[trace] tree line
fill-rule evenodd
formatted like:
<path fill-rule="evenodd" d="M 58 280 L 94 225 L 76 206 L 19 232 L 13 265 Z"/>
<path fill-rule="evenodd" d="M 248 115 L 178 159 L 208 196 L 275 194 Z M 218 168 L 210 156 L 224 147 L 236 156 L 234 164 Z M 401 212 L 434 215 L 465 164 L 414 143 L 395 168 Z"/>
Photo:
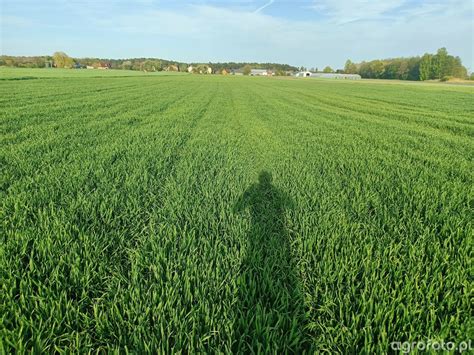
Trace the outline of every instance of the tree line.
<path fill-rule="evenodd" d="M 187 63 L 181 63 L 174 61 L 152 58 L 111 59 L 97 58 L 73 58 L 62 52 L 56 52 L 51 56 L 10 56 L 4 55 L 0 56 L 0 66 L 34 68 L 56 67 L 59 68 L 84 68 L 88 66 L 97 67 L 105 65 L 112 69 L 140 70 L 143 71 L 159 71 L 167 69 L 169 66 L 173 66 L 173 69 L 186 71 L 187 67 Z"/>
<path fill-rule="evenodd" d="M 0 66 L 35 68 L 53 67 L 64 68 L 84 68 L 88 66 L 97 67 L 105 65 L 112 69 L 117 69 L 147 71 L 175 71 L 186 72 L 190 64 L 199 71 L 203 68 L 211 67 L 213 73 L 229 72 L 235 69 L 241 69 L 248 74 L 251 69 L 268 69 L 279 75 L 286 75 L 291 72 L 307 70 L 303 67 L 298 68 L 287 64 L 266 63 L 233 62 L 211 63 L 186 63 L 155 58 L 106 59 L 98 58 L 73 58 L 62 52 L 57 52 L 50 56 L 10 56 L 4 55 L 0 56 Z M 448 54 L 446 48 L 441 48 L 434 54 L 427 53 L 422 56 L 394 58 L 389 59 L 366 61 L 359 63 L 353 63 L 350 59 L 346 61 L 344 69 L 333 70 L 330 66 L 324 67 L 323 72 L 328 73 L 334 72 L 338 73 L 357 74 L 364 78 L 379 79 L 422 80 L 447 80 L 452 77 L 464 79 L 468 78 L 468 74 L 459 57 Z M 311 67 L 310 71 L 319 71 Z M 474 80 L 474 76 L 472 73 L 470 79 Z"/>
<path fill-rule="evenodd" d="M 220 62 L 218 63 L 211 63 L 207 64 L 212 67 L 215 72 L 221 72 L 222 70 L 226 70 L 241 69 L 245 72 L 250 69 L 267 69 L 276 72 L 298 71 L 297 67 L 286 64 L 272 63 L 267 63 L 245 62 Z"/>
<path fill-rule="evenodd" d="M 427 53 L 420 57 L 394 58 L 390 59 L 366 61 L 359 63 L 353 63 L 350 59 L 345 62 L 344 73 L 357 74 L 364 78 L 383 79 L 416 80 L 448 80 L 450 77 L 464 79 L 468 78 L 467 70 L 462 64 L 461 59 L 457 56 L 450 55 L 445 48 L 439 48 L 435 55 Z"/>
<path fill-rule="evenodd" d="M 269 69 L 275 71 L 297 71 L 296 67 L 287 64 L 269 63 L 226 62 L 220 63 L 187 63 L 155 58 L 140 58 L 118 59 L 88 58 L 73 58 L 62 52 L 57 52 L 50 56 L 32 56 L 28 57 L 22 56 L 10 56 L 4 55 L 0 56 L 0 66 L 35 68 L 41 68 L 53 66 L 60 68 L 81 68 L 89 66 L 96 67 L 103 65 L 107 65 L 110 69 L 117 69 L 147 71 L 158 71 L 169 70 L 186 72 L 189 65 L 194 67 L 203 66 L 208 66 L 212 68 L 213 72 L 220 72 L 223 70 L 241 69 L 247 66 L 253 69 Z"/>

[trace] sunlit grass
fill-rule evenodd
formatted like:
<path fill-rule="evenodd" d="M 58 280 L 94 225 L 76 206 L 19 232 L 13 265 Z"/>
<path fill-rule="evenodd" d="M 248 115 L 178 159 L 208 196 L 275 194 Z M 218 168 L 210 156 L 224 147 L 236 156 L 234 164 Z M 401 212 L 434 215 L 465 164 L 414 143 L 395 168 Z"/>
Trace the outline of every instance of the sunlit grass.
<path fill-rule="evenodd" d="M 474 335 L 472 312 L 472 278 L 473 212 L 474 104 L 472 88 L 425 85 L 404 85 L 237 77 L 169 76 L 89 77 L 87 71 L 62 78 L 63 72 L 48 79 L 0 81 L 1 155 L 1 249 L 0 343 L 6 352 L 32 350 L 39 353 L 66 350 L 77 352 L 119 349 L 137 352 L 317 352 L 387 352 L 391 341 L 417 341 L 429 339 L 467 340 Z M 43 76 L 18 69 L 12 77 Z"/>

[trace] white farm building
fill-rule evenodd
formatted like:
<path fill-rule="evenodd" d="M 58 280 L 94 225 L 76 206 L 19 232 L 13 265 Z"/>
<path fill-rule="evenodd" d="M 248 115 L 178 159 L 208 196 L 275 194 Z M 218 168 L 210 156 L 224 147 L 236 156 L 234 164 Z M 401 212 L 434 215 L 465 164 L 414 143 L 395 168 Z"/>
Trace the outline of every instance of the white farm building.
<path fill-rule="evenodd" d="M 361 79 L 361 76 L 357 74 L 352 74 L 330 73 L 314 73 L 306 71 L 307 72 L 298 72 L 295 77 L 308 77 L 315 78 L 334 79 L 353 80 L 357 80 Z"/>
<path fill-rule="evenodd" d="M 268 70 L 266 69 L 251 69 L 250 75 L 253 76 L 267 76 L 268 74 Z"/>

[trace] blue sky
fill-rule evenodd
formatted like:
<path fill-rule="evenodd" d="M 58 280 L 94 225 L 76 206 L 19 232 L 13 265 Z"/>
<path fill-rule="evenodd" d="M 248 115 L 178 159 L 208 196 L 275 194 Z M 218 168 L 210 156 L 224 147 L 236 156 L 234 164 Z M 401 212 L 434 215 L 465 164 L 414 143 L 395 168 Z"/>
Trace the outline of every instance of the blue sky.
<path fill-rule="evenodd" d="M 470 70 L 474 70 L 473 36 L 474 28 L 473 0 L 293 0 L 233 0 L 229 1 L 207 0 L 182 1 L 160 0 L 1 0 L 1 37 L 0 49 L 2 54 L 21 55 L 42 55 L 61 50 L 75 57 L 89 56 L 107 58 L 156 57 L 188 62 L 237 61 L 278 62 L 301 66 L 322 68 L 327 65 L 340 69 L 347 58 L 357 61 L 402 56 L 420 55 L 444 46 L 451 54 L 458 55 Z"/>

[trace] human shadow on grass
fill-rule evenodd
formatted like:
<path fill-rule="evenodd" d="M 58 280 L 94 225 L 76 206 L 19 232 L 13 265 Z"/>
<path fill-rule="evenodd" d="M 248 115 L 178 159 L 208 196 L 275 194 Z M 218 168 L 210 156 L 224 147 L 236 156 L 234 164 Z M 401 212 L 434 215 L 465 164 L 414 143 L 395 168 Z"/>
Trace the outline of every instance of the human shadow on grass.
<path fill-rule="evenodd" d="M 259 352 L 272 353 L 301 353 L 305 350 L 309 350 L 309 344 L 304 334 L 304 305 L 296 270 L 292 261 L 288 231 L 286 225 L 286 210 L 294 209 L 294 203 L 290 197 L 272 184 L 272 175 L 266 171 L 262 171 L 259 176 L 259 181 L 248 188 L 235 204 L 234 211 L 239 213 L 249 209 L 251 220 L 251 226 L 248 232 L 245 258 L 241 266 L 241 271 L 237 281 L 239 296 L 235 311 L 236 315 L 233 337 L 233 352 L 240 353 L 255 353 Z"/>

